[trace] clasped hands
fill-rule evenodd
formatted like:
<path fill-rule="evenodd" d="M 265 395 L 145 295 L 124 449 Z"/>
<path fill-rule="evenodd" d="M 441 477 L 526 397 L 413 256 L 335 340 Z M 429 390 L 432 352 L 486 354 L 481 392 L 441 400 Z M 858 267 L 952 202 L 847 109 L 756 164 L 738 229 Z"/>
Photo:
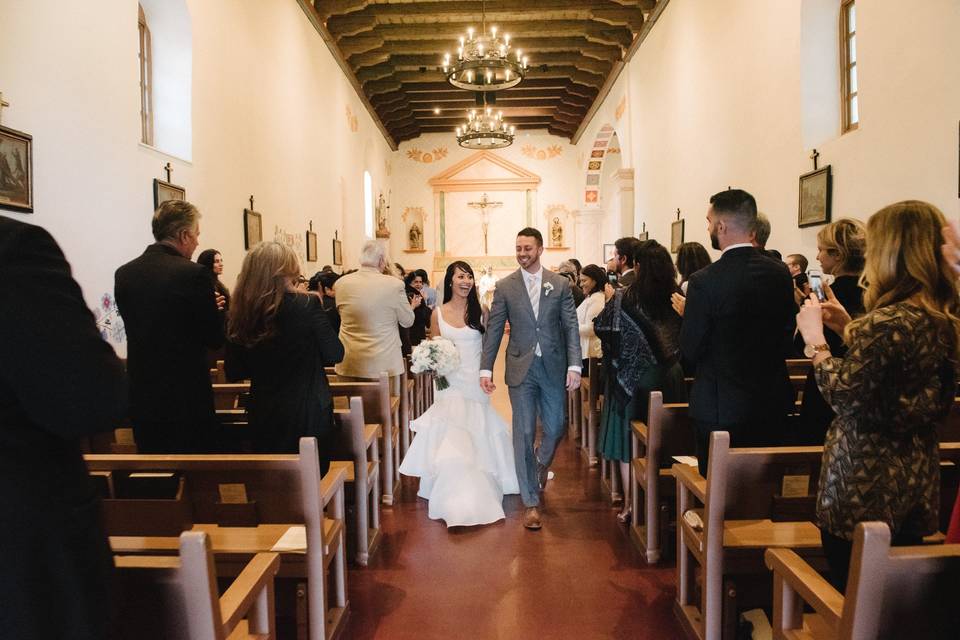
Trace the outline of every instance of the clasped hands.
<path fill-rule="evenodd" d="M 581 374 L 575 371 L 569 370 L 568 369 L 566 379 L 566 390 L 571 391 L 580 387 L 581 381 Z M 479 380 L 480 387 L 486 394 L 490 395 L 495 391 L 496 387 L 491 378 L 483 376 L 481 376 Z"/>

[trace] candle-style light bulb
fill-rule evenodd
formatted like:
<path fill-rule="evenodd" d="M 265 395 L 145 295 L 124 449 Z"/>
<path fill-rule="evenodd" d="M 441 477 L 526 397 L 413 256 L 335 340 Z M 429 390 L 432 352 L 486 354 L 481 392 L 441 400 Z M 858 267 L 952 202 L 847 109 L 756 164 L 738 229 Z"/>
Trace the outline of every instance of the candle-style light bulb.
<path fill-rule="evenodd" d="M 497 28 L 498 27 L 495 26 L 491 27 L 491 32 L 492 36 L 494 39 L 496 38 Z"/>
<path fill-rule="evenodd" d="M 505 71 L 505 77 L 506 81 L 510 81 L 511 79 L 512 74 L 510 70 L 509 69 Z"/>
<path fill-rule="evenodd" d="M 486 110 L 486 114 L 489 116 L 491 114 L 492 110 L 490 107 L 487 107 Z"/>
<path fill-rule="evenodd" d="M 522 57 L 522 50 L 520 50 L 518 49 L 516 53 L 517 57 L 517 62 L 520 62 Z"/>
<path fill-rule="evenodd" d="M 473 39 L 473 35 L 474 31 L 473 27 L 469 27 L 468 30 L 468 39 Z"/>
<path fill-rule="evenodd" d="M 528 64 L 528 59 L 525 55 L 522 60 L 523 67 L 526 68 Z"/>
<path fill-rule="evenodd" d="M 484 44 L 480 43 L 478 45 L 478 52 L 481 57 L 483 56 L 483 45 Z"/>
<path fill-rule="evenodd" d="M 489 85 L 492 81 L 493 75 L 492 76 L 492 71 L 488 70 L 486 73 L 486 80 Z"/>

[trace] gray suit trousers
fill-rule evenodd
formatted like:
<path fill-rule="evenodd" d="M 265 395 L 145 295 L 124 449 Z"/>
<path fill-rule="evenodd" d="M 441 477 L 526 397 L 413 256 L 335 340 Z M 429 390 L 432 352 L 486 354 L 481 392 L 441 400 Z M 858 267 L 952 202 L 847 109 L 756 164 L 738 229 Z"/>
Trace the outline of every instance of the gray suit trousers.
<path fill-rule="evenodd" d="M 540 501 L 537 471 L 538 463 L 548 468 L 554 457 L 557 445 L 565 432 L 566 391 L 564 381 L 548 379 L 542 357 L 534 357 L 528 373 L 521 385 L 508 387 L 513 411 L 512 425 L 516 469 L 522 501 L 526 507 L 538 506 Z M 540 447 L 534 450 L 538 413 L 543 429 Z"/>

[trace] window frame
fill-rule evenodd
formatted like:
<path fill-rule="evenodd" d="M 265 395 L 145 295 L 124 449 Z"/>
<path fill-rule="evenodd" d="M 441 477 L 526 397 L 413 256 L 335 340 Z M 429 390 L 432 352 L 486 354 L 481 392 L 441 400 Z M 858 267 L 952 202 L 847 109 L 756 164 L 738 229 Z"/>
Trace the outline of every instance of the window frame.
<path fill-rule="evenodd" d="M 153 58 L 151 33 L 142 6 L 138 3 L 139 80 L 140 102 L 141 142 L 152 147 L 154 143 L 153 101 L 153 91 L 152 64 Z"/>
<path fill-rule="evenodd" d="M 839 31 L 840 43 L 841 106 L 842 120 L 842 134 L 859 129 L 859 72 L 857 83 L 857 91 L 851 91 L 851 74 L 858 66 L 856 59 L 851 62 L 850 57 L 851 42 L 856 43 L 856 28 L 851 32 L 849 26 L 849 16 L 851 10 L 856 11 L 856 0 L 842 0 L 840 7 L 840 27 Z M 857 104 L 857 114 L 856 121 L 853 121 L 852 114 L 854 99 Z"/>

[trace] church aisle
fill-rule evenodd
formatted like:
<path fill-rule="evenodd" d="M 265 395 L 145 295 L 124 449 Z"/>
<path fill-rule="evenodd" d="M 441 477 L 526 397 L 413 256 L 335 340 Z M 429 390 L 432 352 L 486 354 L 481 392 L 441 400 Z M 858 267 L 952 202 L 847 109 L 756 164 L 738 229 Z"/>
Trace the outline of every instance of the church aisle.
<path fill-rule="evenodd" d="M 682 637 L 672 612 L 675 579 L 673 566 L 648 568 L 632 546 L 626 527 L 616 522 L 613 511 L 600 492 L 599 469 L 589 469 L 581 460 L 575 442 L 563 441 L 554 464 L 555 478 L 548 485 L 544 502 L 544 528 L 538 532 L 525 531 L 520 524 L 523 508 L 518 496 L 509 496 L 505 502 L 506 521 L 483 527 L 447 530 L 444 524 L 427 519 L 427 502 L 416 497 L 417 479 L 405 477 L 399 503 L 383 510 L 384 538 L 369 567 L 352 569 L 349 574 L 350 620 L 344 637 L 360 639 L 439 638 L 503 639 L 522 638 L 646 638 L 662 640 Z M 494 397 L 495 404 L 502 410 L 504 397 Z M 505 387 L 498 388 L 497 396 L 506 396 Z"/>

